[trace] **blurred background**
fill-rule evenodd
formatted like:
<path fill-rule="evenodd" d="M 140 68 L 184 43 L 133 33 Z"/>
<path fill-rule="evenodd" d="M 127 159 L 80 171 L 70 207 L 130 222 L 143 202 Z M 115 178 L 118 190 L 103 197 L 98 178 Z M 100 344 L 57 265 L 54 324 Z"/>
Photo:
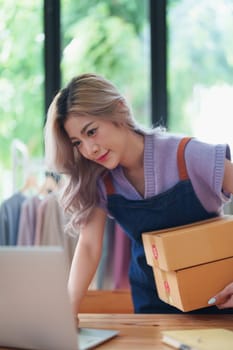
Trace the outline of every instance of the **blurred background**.
<path fill-rule="evenodd" d="M 224 142 L 233 143 L 232 138 L 231 124 L 233 108 L 233 52 L 232 48 L 233 24 L 233 0 L 203 0 L 199 2 L 192 0 L 169 0 L 165 1 L 133 0 L 64 0 L 8 1 L 0 0 L 0 99 L 0 200 L 7 198 L 15 189 L 23 186 L 28 173 L 36 173 L 40 181 L 43 181 L 43 128 L 48 105 L 56 91 L 74 75 L 90 71 L 102 74 L 113 81 L 131 102 L 137 120 L 145 125 L 158 124 L 166 125 L 169 130 L 194 135 L 215 142 Z"/>

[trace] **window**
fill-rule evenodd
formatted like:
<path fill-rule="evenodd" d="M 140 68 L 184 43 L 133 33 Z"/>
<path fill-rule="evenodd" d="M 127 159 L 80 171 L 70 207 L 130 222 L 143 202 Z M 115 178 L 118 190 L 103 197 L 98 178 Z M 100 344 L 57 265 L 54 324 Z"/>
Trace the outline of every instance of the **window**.
<path fill-rule="evenodd" d="M 130 1 L 126 0 L 111 1 L 101 0 L 83 1 L 61 0 L 61 6 L 62 36 L 62 70 L 63 84 L 69 80 L 74 76 L 82 73 L 93 72 L 103 75 L 116 84 L 119 89 L 126 97 L 133 107 L 135 118 L 141 123 L 148 126 L 150 122 L 150 57 L 149 50 L 150 46 L 148 12 L 148 1 L 134 0 Z"/>
<path fill-rule="evenodd" d="M 231 0 L 204 0 L 200 2 L 193 0 L 168 0 L 167 5 L 168 41 L 168 83 L 169 105 L 169 119 L 168 126 L 170 130 L 190 134 L 212 142 L 227 142 L 233 146 L 232 132 L 230 127 L 232 118 L 233 106 L 233 87 L 232 78 L 233 56 L 231 43 L 233 34 L 233 4 Z"/>
<path fill-rule="evenodd" d="M 0 106 L 0 128 L 1 132 L 0 143 L 0 199 L 4 198 L 12 194 L 12 171 L 13 163 L 12 149 L 13 141 L 17 138 L 17 144 L 24 151 L 25 157 L 33 158 L 42 156 L 43 147 L 42 138 L 42 129 L 44 117 L 43 92 L 43 83 L 44 79 L 43 64 L 43 53 L 42 55 L 44 37 L 43 32 L 42 12 L 43 8 L 43 1 L 29 1 L 25 0 L 19 1 L 10 0 L 8 1 L 0 0 L 0 38 L 1 42 L 0 63 L 0 94 L 2 102 Z M 22 177 L 26 170 L 19 166 L 15 175 L 15 180 L 19 186 L 22 185 Z"/>

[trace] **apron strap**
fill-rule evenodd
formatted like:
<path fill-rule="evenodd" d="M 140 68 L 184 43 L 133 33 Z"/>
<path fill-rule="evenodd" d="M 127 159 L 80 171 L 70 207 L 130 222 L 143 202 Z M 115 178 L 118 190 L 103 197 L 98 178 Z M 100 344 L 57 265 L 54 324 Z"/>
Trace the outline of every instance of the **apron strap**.
<path fill-rule="evenodd" d="M 185 157 L 184 155 L 186 144 L 193 138 L 189 137 L 186 137 L 182 138 L 178 146 L 177 155 L 177 160 L 179 176 L 180 180 L 185 180 L 189 179 L 189 178 L 186 166 Z"/>
<path fill-rule="evenodd" d="M 114 194 L 115 191 L 112 180 L 112 177 L 110 173 L 107 173 L 104 178 L 103 180 L 104 182 L 107 194 L 107 195 L 111 195 Z"/>

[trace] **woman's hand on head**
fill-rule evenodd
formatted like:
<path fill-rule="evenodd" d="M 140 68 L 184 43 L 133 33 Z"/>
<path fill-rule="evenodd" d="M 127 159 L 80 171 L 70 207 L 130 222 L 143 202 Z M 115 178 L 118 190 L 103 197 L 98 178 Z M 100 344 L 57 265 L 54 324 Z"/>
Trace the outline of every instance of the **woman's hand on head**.
<path fill-rule="evenodd" d="M 219 309 L 232 308 L 233 308 L 233 282 L 232 282 L 226 286 L 223 290 L 218 293 L 208 301 L 208 304 L 211 305 L 215 304 Z"/>

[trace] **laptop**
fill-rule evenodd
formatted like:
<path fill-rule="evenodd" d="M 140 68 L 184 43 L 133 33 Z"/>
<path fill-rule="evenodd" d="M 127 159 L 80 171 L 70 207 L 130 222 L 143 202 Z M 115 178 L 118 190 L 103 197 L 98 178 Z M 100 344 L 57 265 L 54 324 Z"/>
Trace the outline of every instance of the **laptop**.
<path fill-rule="evenodd" d="M 90 349 L 116 336 L 119 332 L 115 330 L 82 328 L 77 331 L 67 290 L 67 283 L 69 270 L 66 258 L 62 247 L 18 247 L 8 246 L 6 247 L 0 247 L 0 346 L 5 347 L 42 350 L 83 350 Z"/>

